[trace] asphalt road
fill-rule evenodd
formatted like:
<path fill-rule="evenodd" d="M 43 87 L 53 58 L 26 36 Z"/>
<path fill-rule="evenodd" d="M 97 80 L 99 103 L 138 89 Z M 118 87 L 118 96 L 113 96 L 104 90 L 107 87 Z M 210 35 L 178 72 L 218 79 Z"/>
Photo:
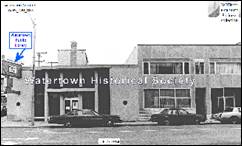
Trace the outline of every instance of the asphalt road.
<path fill-rule="evenodd" d="M 110 127 L 79 128 L 56 128 L 58 127 L 52 128 L 1 128 L 1 144 L 5 145 L 9 144 L 46 145 L 48 144 L 53 145 L 76 145 L 74 144 L 83 145 L 88 145 L 92 144 L 97 145 L 99 138 L 119 138 L 121 141 L 105 141 L 108 142 L 120 142 L 120 144 L 125 145 L 127 144 L 132 145 L 140 144 L 145 145 L 153 145 L 157 144 L 164 145 L 196 145 L 200 144 L 229 145 L 241 145 L 241 124 L 234 125 L 228 124 L 217 124 L 215 125 L 195 125 L 173 126 L 132 126 Z"/>

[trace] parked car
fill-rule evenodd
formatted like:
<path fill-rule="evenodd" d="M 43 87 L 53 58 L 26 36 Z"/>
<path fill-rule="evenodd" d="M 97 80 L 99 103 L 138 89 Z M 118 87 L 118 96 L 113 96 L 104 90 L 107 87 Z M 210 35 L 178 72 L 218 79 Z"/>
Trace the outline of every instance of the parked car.
<path fill-rule="evenodd" d="M 227 108 L 223 111 L 225 112 L 218 113 L 213 115 L 213 117 L 217 120 L 222 122 L 220 123 L 230 123 L 237 124 L 241 123 L 241 107 L 231 107 Z"/>
<path fill-rule="evenodd" d="M 152 115 L 150 120 L 153 122 L 157 122 L 159 126 L 160 125 L 174 125 L 191 124 L 199 124 L 203 121 L 205 121 L 205 117 L 203 115 L 195 114 L 190 113 L 184 109 L 176 108 L 173 108 L 169 109 L 165 109 L 161 112 L 158 114 L 154 114 Z"/>
<path fill-rule="evenodd" d="M 8 115 L 7 114 L 7 110 L 6 106 L 2 106 L 1 104 L 1 117 Z"/>
<path fill-rule="evenodd" d="M 48 120 L 48 123 L 50 123 L 65 124 L 63 125 L 67 127 L 76 126 L 95 126 L 99 125 L 102 126 L 114 126 L 114 122 L 115 123 L 121 122 L 120 117 L 115 115 L 108 115 L 100 114 L 92 110 L 86 109 L 82 109 L 84 110 L 74 110 L 66 114 L 58 116 L 50 116 Z"/>

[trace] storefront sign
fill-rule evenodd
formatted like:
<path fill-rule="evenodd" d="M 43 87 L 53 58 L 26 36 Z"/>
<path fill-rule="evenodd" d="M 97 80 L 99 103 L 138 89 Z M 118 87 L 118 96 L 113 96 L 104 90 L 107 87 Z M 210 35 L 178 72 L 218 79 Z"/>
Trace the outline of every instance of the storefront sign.
<path fill-rule="evenodd" d="M 22 65 L 15 63 L 4 60 L 2 60 L 2 67 L 1 74 L 4 75 L 10 76 L 12 77 L 21 78 L 22 76 Z"/>

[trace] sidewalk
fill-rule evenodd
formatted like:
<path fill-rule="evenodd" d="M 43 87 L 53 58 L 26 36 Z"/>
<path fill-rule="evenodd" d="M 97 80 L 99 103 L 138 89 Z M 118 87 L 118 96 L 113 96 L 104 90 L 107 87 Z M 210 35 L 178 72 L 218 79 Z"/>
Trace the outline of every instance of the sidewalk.
<path fill-rule="evenodd" d="M 41 122 L 38 121 L 34 122 L 34 126 L 31 125 L 31 122 L 23 121 L 11 121 L 6 119 L 8 118 L 4 117 L 3 119 L 1 116 L 1 128 L 31 128 L 46 127 L 50 127 L 63 126 L 59 124 L 50 124 L 46 122 L 42 122 L 40 121 Z"/>
<path fill-rule="evenodd" d="M 41 128 L 48 127 L 61 127 L 64 125 L 60 124 L 50 124 L 47 122 L 40 122 L 38 121 L 34 122 L 34 126 L 31 125 L 31 122 L 17 121 L 11 121 L 7 120 L 4 116 L 4 118 L 1 118 L 1 128 L 38 128 L 43 127 Z M 146 121 L 136 121 L 132 122 L 127 122 L 117 123 L 114 125 L 123 126 L 148 126 L 157 125 L 157 123 L 156 122 Z M 214 120 L 210 119 L 200 124 L 218 124 L 221 122 Z"/>

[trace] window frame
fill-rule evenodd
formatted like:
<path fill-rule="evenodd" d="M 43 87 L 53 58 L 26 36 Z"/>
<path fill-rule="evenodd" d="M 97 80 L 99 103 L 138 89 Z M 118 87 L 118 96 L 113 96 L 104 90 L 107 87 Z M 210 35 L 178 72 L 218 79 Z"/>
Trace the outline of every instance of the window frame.
<path fill-rule="evenodd" d="M 165 98 L 168 99 L 174 99 L 175 103 L 175 107 L 179 107 L 178 105 L 178 101 L 176 100 L 182 99 L 186 99 L 190 100 L 190 104 L 186 107 L 181 107 L 184 108 L 191 108 L 192 106 L 192 96 L 191 98 L 192 93 L 190 92 L 192 92 L 190 88 L 156 88 L 154 89 L 144 89 L 143 92 L 143 108 L 168 108 L 166 107 L 161 107 L 161 105 L 160 101 L 163 97 L 164 100 Z M 144 102 L 146 102 L 145 91 L 147 91 L 148 90 L 158 90 L 158 107 L 146 107 L 146 103 Z M 176 94 L 176 90 L 189 90 L 189 95 L 191 96 L 187 97 L 177 97 Z M 174 97 L 168 96 L 161 96 L 160 92 L 162 91 L 160 90 L 166 90 L 169 89 L 174 90 Z"/>
<path fill-rule="evenodd" d="M 225 75 L 241 75 L 241 70 L 240 73 L 223 73 L 217 72 L 217 65 L 221 63 L 222 64 L 231 63 L 232 64 L 236 64 L 236 63 L 240 64 L 240 69 L 241 67 L 241 62 L 233 62 L 224 61 L 220 62 L 216 62 L 215 70 L 216 74 Z"/>
<path fill-rule="evenodd" d="M 201 74 L 205 74 L 205 62 L 203 61 L 195 61 L 194 64 L 195 74 Z M 198 73 L 197 72 L 197 62 L 198 64 L 199 69 L 198 67 L 199 70 Z M 201 68 L 201 62 L 203 65 L 203 71 Z"/>
<path fill-rule="evenodd" d="M 143 61 L 142 64 L 142 73 L 145 75 L 150 75 L 150 62 L 148 61 Z M 145 69 L 145 68 L 144 64 L 147 63 L 148 65 L 148 73 L 146 74 L 144 73 Z"/>
<path fill-rule="evenodd" d="M 209 62 L 209 74 L 216 74 L 216 62 Z M 211 73 L 211 63 L 215 64 L 214 65 L 213 69 L 214 71 L 214 73 Z"/>

